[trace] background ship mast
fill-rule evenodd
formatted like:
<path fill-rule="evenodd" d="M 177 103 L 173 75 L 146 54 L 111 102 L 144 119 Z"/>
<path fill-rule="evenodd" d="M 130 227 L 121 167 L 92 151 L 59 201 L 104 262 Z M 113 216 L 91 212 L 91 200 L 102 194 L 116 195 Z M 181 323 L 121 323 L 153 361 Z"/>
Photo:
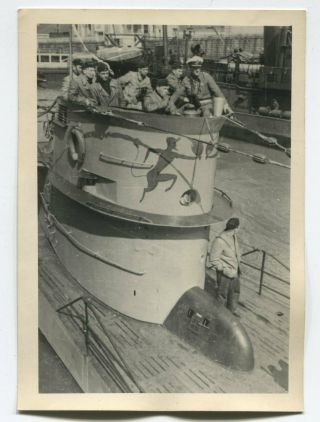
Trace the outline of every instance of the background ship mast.
<path fill-rule="evenodd" d="M 72 66 L 72 51 L 73 33 L 73 26 L 71 23 L 70 27 L 69 38 L 69 75 L 71 79 L 73 75 Z"/>

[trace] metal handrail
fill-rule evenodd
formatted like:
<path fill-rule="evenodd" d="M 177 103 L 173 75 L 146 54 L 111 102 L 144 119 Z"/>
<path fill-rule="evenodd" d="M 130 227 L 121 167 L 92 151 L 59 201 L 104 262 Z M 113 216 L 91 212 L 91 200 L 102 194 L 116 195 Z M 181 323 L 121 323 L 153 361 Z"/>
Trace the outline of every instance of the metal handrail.
<path fill-rule="evenodd" d="M 118 386 L 122 392 L 133 392 L 125 378 L 120 373 L 115 364 L 117 364 L 123 372 L 134 385 L 141 394 L 144 390 L 136 379 L 128 366 L 119 349 L 111 337 L 111 333 L 109 333 L 94 308 L 94 299 L 89 295 L 85 294 L 73 300 L 58 308 L 56 312 L 66 316 L 78 319 L 82 322 L 82 327 L 79 327 L 84 334 L 86 350 L 86 354 L 88 357 L 90 351 L 112 379 Z M 89 320 L 93 316 L 96 321 L 113 348 L 114 352 L 102 346 L 101 339 L 94 330 Z M 79 302 L 84 304 L 84 316 L 78 313 L 73 306 Z M 100 345 L 100 350 L 96 347 Z"/>
<path fill-rule="evenodd" d="M 253 249 L 242 254 L 241 257 L 247 256 L 257 252 L 262 254 L 261 266 L 260 268 L 251 264 L 241 260 L 241 263 L 253 269 L 260 271 L 259 289 L 258 294 L 262 296 L 262 291 L 263 287 L 276 293 L 290 300 L 290 297 L 270 287 L 263 284 L 263 280 L 265 274 L 278 280 L 287 285 L 290 285 L 290 282 L 280 277 L 265 270 L 266 258 L 269 256 L 281 265 L 288 271 L 290 271 L 289 267 L 287 266 L 277 258 L 273 255 L 269 253 L 264 250 L 257 248 L 253 248 Z"/>

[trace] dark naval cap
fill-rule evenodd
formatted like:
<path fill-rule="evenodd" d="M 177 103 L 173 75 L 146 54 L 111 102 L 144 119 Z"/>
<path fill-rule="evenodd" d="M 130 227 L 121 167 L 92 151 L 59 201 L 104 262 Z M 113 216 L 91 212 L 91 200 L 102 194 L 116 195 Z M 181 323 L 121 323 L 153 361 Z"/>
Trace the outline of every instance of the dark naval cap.
<path fill-rule="evenodd" d="M 191 47 L 191 52 L 192 52 L 194 56 L 199 56 L 201 57 L 206 54 L 205 51 L 206 50 L 203 50 L 200 44 L 196 44 L 196 45 Z"/>
<path fill-rule="evenodd" d="M 82 60 L 80 58 L 76 58 L 72 60 L 72 64 L 75 66 L 80 65 L 82 66 L 83 64 Z"/>
<path fill-rule="evenodd" d="M 96 66 L 96 62 L 95 62 L 91 60 L 92 61 L 85 61 L 82 65 L 83 69 L 94 67 L 93 68 L 97 67 Z"/>
<path fill-rule="evenodd" d="M 227 230 L 231 230 L 239 227 L 240 223 L 240 222 L 239 218 L 233 217 L 235 218 L 231 218 L 227 221 L 226 226 L 225 230 L 226 229 Z"/>
<path fill-rule="evenodd" d="M 109 66 L 108 66 L 104 63 L 103 62 L 99 62 L 97 66 L 97 71 L 100 72 L 105 71 L 109 71 Z"/>
<path fill-rule="evenodd" d="M 171 68 L 174 69 L 183 68 L 183 65 L 181 61 L 179 60 L 176 60 L 172 61 L 172 63 L 170 63 Z"/>
<path fill-rule="evenodd" d="M 97 72 L 99 72 L 108 71 L 112 76 L 114 73 L 111 68 L 107 62 L 99 62 L 97 65 Z"/>
<path fill-rule="evenodd" d="M 144 68 L 149 68 L 149 63 L 148 65 L 147 61 L 142 58 L 140 59 L 139 60 L 137 64 L 137 68 L 143 69 Z"/>
<path fill-rule="evenodd" d="M 157 87 L 169 87 L 168 82 L 166 79 L 159 79 L 157 82 Z"/>

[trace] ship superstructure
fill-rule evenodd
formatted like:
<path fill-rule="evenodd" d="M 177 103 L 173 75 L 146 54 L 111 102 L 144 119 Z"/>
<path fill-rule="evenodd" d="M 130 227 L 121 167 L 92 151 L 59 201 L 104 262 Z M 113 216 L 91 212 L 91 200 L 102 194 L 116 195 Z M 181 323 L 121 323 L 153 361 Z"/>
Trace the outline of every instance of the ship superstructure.
<path fill-rule="evenodd" d="M 54 148 L 47 180 L 41 195 L 42 207 L 40 215 L 41 226 L 61 263 L 75 280 L 91 295 L 117 312 L 140 321 L 162 325 L 203 352 L 208 357 L 242 370 L 252 369 L 254 362 L 252 346 L 249 338 L 239 321 L 225 308 L 204 290 L 210 225 L 227 218 L 231 211 L 229 202 L 214 189 L 214 183 L 220 130 L 225 117 L 195 118 L 150 114 L 122 109 L 112 109 L 103 113 L 83 108 L 60 99 L 54 121 Z M 201 326 L 201 330 L 190 337 L 192 324 Z M 184 135 L 177 132 L 183 127 Z"/>

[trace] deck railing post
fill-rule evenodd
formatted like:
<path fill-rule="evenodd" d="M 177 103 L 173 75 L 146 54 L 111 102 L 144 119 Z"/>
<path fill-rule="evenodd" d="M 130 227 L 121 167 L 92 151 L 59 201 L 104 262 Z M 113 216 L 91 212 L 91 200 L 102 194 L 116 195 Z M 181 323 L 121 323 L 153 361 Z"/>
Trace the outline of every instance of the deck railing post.
<path fill-rule="evenodd" d="M 263 282 L 264 272 L 266 256 L 266 252 L 263 250 L 262 251 L 262 260 L 260 272 L 260 278 L 259 291 L 259 295 L 263 294 L 262 293 Z"/>

